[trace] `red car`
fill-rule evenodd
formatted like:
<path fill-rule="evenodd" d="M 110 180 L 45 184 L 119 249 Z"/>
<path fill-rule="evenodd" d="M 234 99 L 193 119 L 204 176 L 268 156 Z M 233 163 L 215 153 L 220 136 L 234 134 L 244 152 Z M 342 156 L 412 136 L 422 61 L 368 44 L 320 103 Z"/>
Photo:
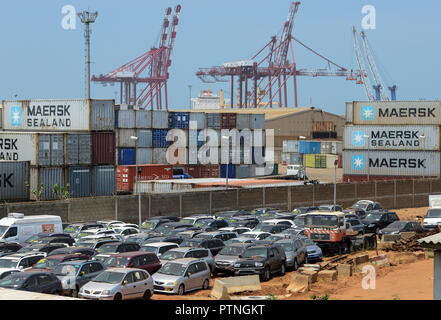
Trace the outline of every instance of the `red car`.
<path fill-rule="evenodd" d="M 151 275 L 161 268 L 162 265 L 159 260 L 157 256 L 153 253 L 137 251 L 128 252 L 113 254 L 109 257 L 104 260 L 103 263 L 106 267 L 113 268 L 111 267 L 126 268 L 137 268 L 142 269 L 148 271 Z"/>
<path fill-rule="evenodd" d="M 74 260 L 89 260 L 90 256 L 85 254 L 79 253 L 75 253 L 73 254 L 67 254 L 53 255 L 45 257 L 40 260 L 29 269 L 25 271 L 34 272 L 38 271 L 41 272 L 49 272 L 56 268 L 60 263 L 66 262 Z"/>

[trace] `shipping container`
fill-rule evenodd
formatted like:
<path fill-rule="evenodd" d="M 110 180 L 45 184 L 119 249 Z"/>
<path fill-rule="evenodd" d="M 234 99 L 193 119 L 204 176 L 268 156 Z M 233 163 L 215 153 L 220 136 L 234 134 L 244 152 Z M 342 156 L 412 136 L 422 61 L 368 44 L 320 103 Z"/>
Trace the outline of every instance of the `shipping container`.
<path fill-rule="evenodd" d="M 441 122 L 441 101 L 371 101 L 367 102 L 363 101 L 353 102 L 353 119 L 352 123 L 356 125 L 425 125 L 439 125 Z"/>
<path fill-rule="evenodd" d="M 237 113 L 236 126 L 237 129 L 240 130 L 247 129 L 251 129 L 251 114 L 247 114 Z"/>
<path fill-rule="evenodd" d="M 326 164 L 326 168 L 334 168 L 335 166 L 335 161 L 337 161 L 337 168 L 338 166 L 338 155 L 327 154 L 326 156 L 325 154 Z"/>
<path fill-rule="evenodd" d="M 161 163 L 158 162 L 158 164 L 171 164 L 182 165 L 189 164 L 188 157 L 188 149 L 186 148 L 177 148 L 171 147 L 167 149 L 166 150 L 166 161 Z"/>
<path fill-rule="evenodd" d="M 320 153 L 323 154 L 331 154 L 332 148 L 332 142 L 330 141 L 321 141 L 320 144 L 320 149 L 321 147 Z"/>
<path fill-rule="evenodd" d="M 255 130 L 256 129 L 265 129 L 265 115 L 263 114 L 251 114 L 251 129 Z"/>
<path fill-rule="evenodd" d="M 153 148 L 137 148 L 136 151 L 136 164 L 141 165 L 148 164 L 152 164 L 153 158 Z"/>
<path fill-rule="evenodd" d="M 326 158 L 327 157 L 323 155 L 311 154 L 306 154 L 305 153 L 303 162 L 307 168 L 326 168 L 327 163 Z"/>
<path fill-rule="evenodd" d="M 320 154 L 321 147 L 320 146 L 320 142 L 314 141 L 304 141 L 300 140 L 298 146 L 299 150 L 298 152 L 302 154 Z"/>
<path fill-rule="evenodd" d="M 127 129 L 133 129 L 137 126 L 135 125 L 136 121 L 136 117 L 135 110 L 118 110 L 118 127 L 114 129 L 120 128 Z"/>
<path fill-rule="evenodd" d="M 379 175 L 390 176 L 394 175 L 409 176 L 438 176 L 440 172 L 440 153 L 432 151 L 379 151 L 345 150 L 343 153 L 343 168 L 344 174 L 355 175 L 367 175 L 368 173 L 372 175 Z"/>
<path fill-rule="evenodd" d="M 189 148 L 188 151 L 188 164 L 218 164 L 221 158 L 221 149 L 216 147 L 205 147 L 203 148 L 198 148 L 200 149 L 193 148 Z"/>
<path fill-rule="evenodd" d="M 2 131 L 0 134 L 0 161 L 30 161 L 30 165 L 38 165 L 38 134 L 34 133 L 16 132 L 10 132 Z"/>
<path fill-rule="evenodd" d="M 251 177 L 266 176 L 272 175 L 272 174 L 274 171 L 275 165 L 273 164 L 274 165 L 267 164 L 269 165 L 251 165 Z"/>
<path fill-rule="evenodd" d="M 331 154 L 338 155 L 342 154 L 343 148 L 343 142 L 339 141 L 336 141 L 332 142 Z"/>
<path fill-rule="evenodd" d="M 189 147 L 194 146 L 198 147 L 198 148 L 204 145 L 205 141 L 205 139 L 204 130 L 189 130 L 188 132 L 189 142 L 188 140 L 188 145 Z"/>
<path fill-rule="evenodd" d="M 346 124 L 350 124 L 352 123 L 353 115 L 353 103 L 351 102 L 346 102 L 346 120 Z"/>
<path fill-rule="evenodd" d="M 148 180 L 157 180 L 172 179 L 173 175 L 173 167 L 170 165 L 156 165 L 144 165 L 138 166 L 139 173 L 138 176 L 139 181 Z M 136 166 L 118 166 L 116 171 L 117 192 L 132 192 L 136 176 Z"/>
<path fill-rule="evenodd" d="M 167 111 L 157 110 L 153 110 L 152 113 L 152 128 L 157 129 L 164 129 L 168 128 L 168 113 Z"/>
<path fill-rule="evenodd" d="M 74 165 L 91 164 L 92 156 L 92 149 L 91 134 L 66 134 L 65 141 L 66 150 L 65 159 L 65 165 Z"/>
<path fill-rule="evenodd" d="M 384 176 L 370 175 L 368 181 L 368 176 L 366 175 L 343 175 L 343 182 L 349 182 L 347 183 L 356 182 L 378 181 L 404 180 L 413 179 L 421 179 L 421 177 L 419 176 Z M 425 178 L 439 178 L 436 176 L 425 176 Z"/>
<path fill-rule="evenodd" d="M 64 166 L 64 136 L 61 134 L 40 134 L 38 138 L 38 166 Z"/>
<path fill-rule="evenodd" d="M 440 151 L 440 126 L 419 126 L 377 125 L 373 126 L 367 125 L 362 126 L 345 126 L 344 131 L 344 149 L 353 150 L 363 149 L 378 150 L 421 150 Z"/>
<path fill-rule="evenodd" d="M 200 165 L 185 165 L 185 171 L 193 178 L 201 178 L 202 176 L 202 166 Z"/>
<path fill-rule="evenodd" d="M 67 181 L 70 186 L 69 190 L 71 198 L 90 197 L 92 195 L 91 188 L 91 169 L 88 167 L 77 166 L 79 167 L 69 167 L 67 170 Z"/>
<path fill-rule="evenodd" d="M 136 163 L 136 149 L 134 148 L 119 148 L 118 150 L 119 154 L 118 163 L 120 165 L 135 165 Z"/>
<path fill-rule="evenodd" d="M 236 127 L 237 116 L 236 113 L 222 113 L 221 116 L 221 129 L 235 129 Z"/>
<path fill-rule="evenodd" d="M 189 127 L 189 113 L 187 112 L 169 112 L 168 117 L 168 128 L 188 129 Z"/>
<path fill-rule="evenodd" d="M 216 164 L 209 164 L 205 165 L 202 165 L 201 170 L 201 178 L 219 178 L 220 176 L 220 166 Z"/>
<path fill-rule="evenodd" d="M 115 151 L 116 141 L 114 132 L 94 132 L 91 134 L 92 140 L 92 163 L 95 165 L 106 164 L 110 164 L 115 165 L 115 156 L 116 158 Z"/>
<path fill-rule="evenodd" d="M 251 176 L 251 166 L 249 165 L 236 165 L 236 169 L 235 170 L 236 174 L 236 178 L 240 179 L 245 178 L 247 178 Z"/>
<path fill-rule="evenodd" d="M 167 140 L 167 134 L 169 130 L 167 129 L 153 129 L 152 132 L 152 146 L 155 148 L 162 148 L 167 147 L 169 146 L 169 142 Z"/>
<path fill-rule="evenodd" d="M 344 155 L 340 154 L 338 156 L 338 168 L 343 168 L 343 156 Z"/>
<path fill-rule="evenodd" d="M 221 178 L 226 178 L 228 174 L 228 178 L 236 178 L 236 165 L 234 164 L 222 164 L 221 166 L 220 164 L 221 172 Z"/>
<path fill-rule="evenodd" d="M 168 148 L 153 148 L 153 152 L 152 163 L 155 164 L 168 164 L 166 157 L 167 149 Z"/>
<path fill-rule="evenodd" d="M 298 153 L 299 147 L 299 141 L 297 140 L 284 140 L 282 143 L 282 149 L 284 153 Z"/>
<path fill-rule="evenodd" d="M 0 161 L 0 198 L 2 202 L 15 201 L 25 201 L 30 199 L 30 189 L 26 186 L 30 184 L 30 161 Z"/>
<path fill-rule="evenodd" d="M 93 192 L 94 196 L 110 196 L 116 194 L 116 174 L 114 166 L 95 166 L 93 169 Z"/>
<path fill-rule="evenodd" d="M 206 126 L 207 128 L 216 129 L 221 129 L 221 114 L 219 113 L 206 113 Z"/>
<path fill-rule="evenodd" d="M 190 120 L 189 127 L 191 129 L 205 129 L 206 127 L 206 114 L 203 112 L 190 112 L 189 115 L 189 122 Z M 195 127 L 193 126 L 191 125 L 195 125 Z"/>
<path fill-rule="evenodd" d="M 29 100 L 3 101 L 3 115 L 2 119 L 3 123 L 2 128 L 6 130 L 39 131 L 105 131 L 114 130 L 114 100 L 97 100 L 75 99 L 73 100 Z"/>
<path fill-rule="evenodd" d="M 139 139 L 136 142 L 136 146 L 139 148 L 152 148 L 152 130 L 148 129 L 137 129 L 136 133 L 136 137 Z"/>
<path fill-rule="evenodd" d="M 31 200 L 37 200 L 37 196 L 39 196 L 39 200 L 43 201 L 60 199 L 62 194 L 62 188 L 64 185 L 64 171 L 62 167 L 49 167 L 45 168 L 31 167 L 30 172 L 30 187 L 31 195 L 30 193 Z M 41 195 L 39 194 L 39 190 L 41 190 Z M 32 192 L 35 191 L 36 193 Z"/>
<path fill-rule="evenodd" d="M 139 129 L 151 129 L 152 127 L 152 111 L 144 110 L 136 110 L 135 115 L 136 120 L 135 121 L 135 127 Z"/>
<path fill-rule="evenodd" d="M 122 148 L 133 148 L 136 146 L 137 140 L 130 138 L 132 137 L 136 137 L 137 131 L 136 129 L 116 129 L 115 132 L 116 142 L 116 146 Z"/>

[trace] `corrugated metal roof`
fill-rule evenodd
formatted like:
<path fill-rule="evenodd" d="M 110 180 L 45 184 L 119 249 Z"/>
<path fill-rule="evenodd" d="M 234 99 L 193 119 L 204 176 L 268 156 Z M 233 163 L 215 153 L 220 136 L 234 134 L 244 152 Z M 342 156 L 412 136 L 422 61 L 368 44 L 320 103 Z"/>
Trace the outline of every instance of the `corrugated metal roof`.
<path fill-rule="evenodd" d="M 441 249 L 441 233 L 437 233 L 437 234 L 426 237 L 418 240 L 418 242 L 419 242 L 424 245 L 425 244 L 433 246 L 439 246 Z"/>

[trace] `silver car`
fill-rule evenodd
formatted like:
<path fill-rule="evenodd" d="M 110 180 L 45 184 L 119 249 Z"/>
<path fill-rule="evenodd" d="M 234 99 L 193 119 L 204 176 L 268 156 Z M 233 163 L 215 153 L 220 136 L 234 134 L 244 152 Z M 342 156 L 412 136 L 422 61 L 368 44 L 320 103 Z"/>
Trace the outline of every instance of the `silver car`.
<path fill-rule="evenodd" d="M 141 269 L 127 268 L 112 268 L 104 271 L 82 287 L 80 288 L 79 295 L 80 298 L 105 300 L 113 300 L 134 299 L 141 298 L 147 300 L 153 295 L 153 279 L 147 271 Z"/>
<path fill-rule="evenodd" d="M 160 261 L 162 265 L 170 261 L 183 258 L 197 258 L 206 262 L 207 263 L 212 273 L 215 269 L 215 261 L 213 255 L 209 249 L 202 248 L 182 247 L 171 249 L 166 252 L 160 257 Z"/>
<path fill-rule="evenodd" d="M 209 268 L 206 262 L 199 259 L 191 258 L 184 258 L 171 261 L 162 266 L 161 269 L 152 276 L 154 281 L 154 292 L 173 293 L 181 295 L 185 294 L 185 292 L 199 289 L 203 289 L 205 290 L 209 288 L 210 272 Z"/>

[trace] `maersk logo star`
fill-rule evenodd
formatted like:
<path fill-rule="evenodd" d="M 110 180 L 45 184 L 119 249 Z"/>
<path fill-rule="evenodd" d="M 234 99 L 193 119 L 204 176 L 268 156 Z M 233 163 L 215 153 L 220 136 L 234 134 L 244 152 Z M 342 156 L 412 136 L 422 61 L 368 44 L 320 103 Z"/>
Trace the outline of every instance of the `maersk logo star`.
<path fill-rule="evenodd" d="M 352 158 L 352 169 L 357 170 L 363 170 L 365 167 L 365 157 L 361 155 L 353 155 Z"/>
<path fill-rule="evenodd" d="M 14 126 L 21 126 L 22 122 L 22 108 L 20 107 L 12 107 L 11 110 L 11 125 Z"/>
<path fill-rule="evenodd" d="M 364 137 L 365 135 L 363 131 L 354 131 L 352 134 L 352 145 L 357 146 L 363 146 L 365 145 L 365 141 Z"/>
<path fill-rule="evenodd" d="M 374 120 L 375 118 L 375 107 L 373 106 L 362 106 L 362 120 Z"/>

